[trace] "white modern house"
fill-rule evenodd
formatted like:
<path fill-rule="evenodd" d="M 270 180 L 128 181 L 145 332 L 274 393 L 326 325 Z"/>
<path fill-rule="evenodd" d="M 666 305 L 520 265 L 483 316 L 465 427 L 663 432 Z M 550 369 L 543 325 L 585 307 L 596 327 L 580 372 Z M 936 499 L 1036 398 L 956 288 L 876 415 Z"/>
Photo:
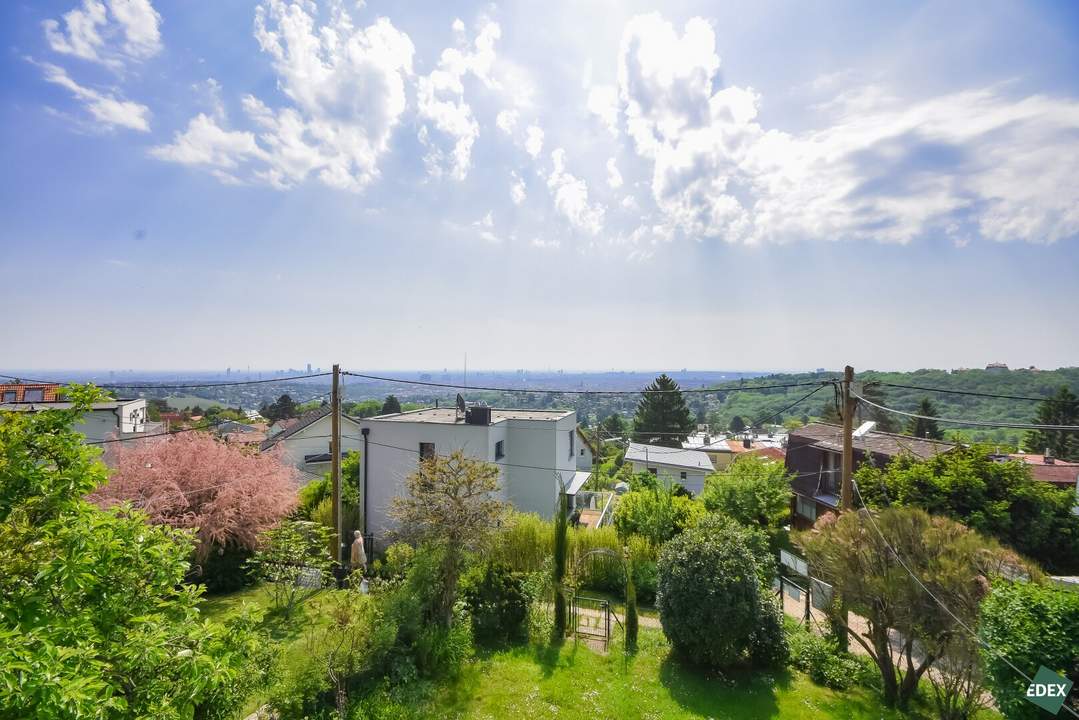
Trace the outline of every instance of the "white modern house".
<path fill-rule="evenodd" d="M 330 469 L 331 407 L 327 404 L 304 415 L 285 429 L 260 443 L 260 453 L 280 447 L 285 461 L 299 469 L 305 476 L 305 482 L 320 477 Z M 341 415 L 341 452 L 343 456 L 349 452 L 361 450 L 363 442 L 360 438 L 358 421 L 346 415 Z"/>
<path fill-rule="evenodd" d="M 658 446 L 630 442 L 625 455 L 625 461 L 631 463 L 634 472 L 649 472 L 668 482 L 675 482 L 683 486 L 694 495 L 699 494 L 703 488 L 705 477 L 713 472 L 714 467 L 708 455 L 700 450 L 691 450 Z"/>
<path fill-rule="evenodd" d="M 100 442 L 104 440 L 136 437 L 159 428 L 160 423 L 148 423 L 146 399 L 117 399 L 93 403 L 89 411 L 84 414 L 81 422 L 75 425 L 74 429 L 84 435 L 87 442 Z M 0 402 L 0 411 L 33 412 L 50 409 L 71 409 L 72 403 L 63 401 L 29 402 Z"/>
<path fill-rule="evenodd" d="M 560 479 L 568 486 L 574 481 L 581 453 L 575 411 L 523 410 L 474 406 L 466 408 L 430 408 L 357 420 L 357 436 L 364 438 L 360 447 L 364 459 L 361 471 L 366 532 L 380 537 L 394 526 L 388 514 L 393 497 L 404 495 L 405 479 L 416 470 L 421 458 L 446 455 L 461 449 L 468 457 L 493 463 L 499 467 L 502 498 L 519 510 L 549 518 L 554 514 Z"/>

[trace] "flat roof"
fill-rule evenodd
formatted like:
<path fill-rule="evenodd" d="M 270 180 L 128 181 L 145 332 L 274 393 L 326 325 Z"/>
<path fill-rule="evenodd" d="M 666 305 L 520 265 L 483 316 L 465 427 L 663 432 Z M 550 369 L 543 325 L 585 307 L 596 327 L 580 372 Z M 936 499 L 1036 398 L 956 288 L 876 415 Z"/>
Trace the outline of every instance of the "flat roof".
<path fill-rule="evenodd" d="M 63 401 L 54 401 L 48 402 L 38 401 L 34 402 L 4 403 L 0 404 L 0 410 L 9 411 L 36 411 L 52 409 L 59 409 L 63 410 L 70 409 L 75 405 L 71 402 Z M 134 402 L 144 401 L 143 397 L 142 398 L 120 399 L 91 403 L 90 410 L 112 410 Z"/>
<path fill-rule="evenodd" d="M 442 407 L 438 408 L 428 408 L 405 412 L 371 417 L 366 420 L 385 422 L 407 422 L 466 425 L 464 419 L 455 407 Z M 543 410 L 490 408 L 492 424 L 507 420 L 556 421 L 572 414 L 574 410 Z"/>

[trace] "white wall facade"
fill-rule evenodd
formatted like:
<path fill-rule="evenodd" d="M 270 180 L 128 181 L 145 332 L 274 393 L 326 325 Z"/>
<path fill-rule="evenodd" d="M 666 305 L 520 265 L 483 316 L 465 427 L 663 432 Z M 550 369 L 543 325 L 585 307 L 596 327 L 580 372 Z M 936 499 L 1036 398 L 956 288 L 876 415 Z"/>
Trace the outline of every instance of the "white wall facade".
<path fill-rule="evenodd" d="M 653 462 L 646 463 L 634 460 L 631 464 L 634 473 L 641 472 L 653 472 L 666 483 L 676 482 L 680 484 L 695 496 L 699 495 L 703 488 L 706 473 L 700 470 L 673 466 L 667 466 L 661 463 Z"/>
<path fill-rule="evenodd" d="M 549 517 L 553 515 L 558 489 L 556 470 L 564 473 L 565 482 L 569 482 L 576 467 L 575 457 L 570 454 L 570 434 L 576 429 L 576 414 L 571 412 L 555 420 L 496 419 L 491 425 L 473 425 L 423 421 L 366 419 L 358 421 L 360 429 L 356 434 L 362 437 L 362 427 L 369 431 L 365 482 L 360 483 L 367 489 L 367 530 L 379 539 L 394 527 L 389 512 L 393 498 L 404 494 L 405 479 L 416 470 L 419 460 L 420 443 L 433 443 L 436 455 L 444 456 L 461 449 L 469 458 L 495 463 L 499 466 L 500 499 L 511 503 L 516 509 Z M 504 456 L 496 459 L 496 443 L 504 442 Z"/>
<path fill-rule="evenodd" d="M 331 416 L 327 414 L 290 436 L 279 440 L 272 448 L 280 447 L 285 461 L 305 473 L 305 482 L 322 475 L 327 464 L 308 465 L 304 461 L 305 456 L 330 452 Z M 341 416 L 341 449 L 343 453 L 363 449 L 357 425 L 351 418 Z"/>
<path fill-rule="evenodd" d="M 591 471 L 593 468 L 593 453 L 590 446 L 578 435 L 577 440 L 578 447 L 576 449 L 576 468 L 580 471 Z"/>

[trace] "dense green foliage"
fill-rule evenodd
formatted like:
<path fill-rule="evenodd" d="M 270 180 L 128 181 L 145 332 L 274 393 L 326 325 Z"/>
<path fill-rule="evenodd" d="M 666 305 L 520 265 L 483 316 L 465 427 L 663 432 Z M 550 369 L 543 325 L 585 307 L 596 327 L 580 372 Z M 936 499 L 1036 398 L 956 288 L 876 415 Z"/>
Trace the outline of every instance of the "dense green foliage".
<path fill-rule="evenodd" d="M 1010 667 L 1005 658 L 1031 676 L 1043 665 L 1079 684 L 1079 594 L 1066 589 L 1037 583 L 997 581 L 981 607 L 980 634 L 987 645 L 995 651 L 983 650 L 987 684 L 1005 715 L 1016 720 L 1035 720 L 1046 716 L 1044 712 L 1026 700 L 1025 693 L 1028 682 Z M 1073 711 L 1079 712 L 1079 700 L 1074 689 L 1067 700 Z"/>
<path fill-rule="evenodd" d="M 834 640 L 822 636 L 798 626 L 788 632 L 791 665 L 808 674 L 813 681 L 830 688 L 838 690 L 847 690 L 857 685 L 872 687 L 879 683 L 876 668 L 872 663 L 866 664 L 867 658 L 853 655 L 839 649 Z"/>
<path fill-rule="evenodd" d="M 625 540 L 634 535 L 642 537 L 657 546 L 696 525 L 705 512 L 702 505 L 690 497 L 676 492 L 675 487 L 659 484 L 632 490 L 620 497 L 614 516 L 614 525 L 620 538 Z"/>
<path fill-rule="evenodd" d="M 1030 478 L 1030 469 L 1020 462 L 996 462 L 989 457 L 991 449 L 983 446 L 961 447 L 922 461 L 908 455 L 900 456 L 883 469 L 864 465 L 854 475 L 860 495 L 868 506 L 907 505 L 920 507 L 933 514 L 951 517 L 980 532 L 994 537 L 1056 572 L 1079 571 L 1079 516 L 1072 513 L 1076 494 Z"/>
<path fill-rule="evenodd" d="M 675 448 L 680 448 L 681 444 L 695 427 L 695 422 L 677 383 L 665 374 L 661 374 L 653 383 L 648 386 L 638 403 L 633 423 L 633 440 L 638 442 Z"/>
<path fill-rule="evenodd" d="M 400 413 L 402 410 L 401 404 L 397 397 L 391 394 L 387 396 L 382 405 L 380 414 L 383 415 Z"/>
<path fill-rule="evenodd" d="M 125 505 L 103 510 L 84 498 L 106 479 L 106 469 L 72 426 L 99 395 L 91 388 L 74 387 L 68 392 L 74 407 L 30 413 L 6 413 L 0 420 L 0 645 L 0 717 L 47 718 L 216 718 L 234 711 L 247 682 L 258 682 L 260 669 L 249 666 L 253 659 L 266 662 L 248 625 L 241 621 L 228 629 L 229 636 L 199 618 L 200 588 L 183 584 L 194 542 L 190 532 L 148 523 L 145 516 Z"/>
<path fill-rule="evenodd" d="M 713 668 L 728 668 L 739 665 L 774 666 L 786 660 L 787 646 L 779 608 L 770 592 L 761 582 L 760 568 L 745 529 L 730 520 L 715 518 L 669 541 L 659 553 L 657 603 L 663 629 L 676 651 L 687 661 Z"/>
<path fill-rule="evenodd" d="M 954 644 L 963 638 L 955 632 L 956 618 L 969 627 L 976 625 L 979 604 L 988 588 L 989 579 L 1004 572 L 1020 573 L 1025 571 L 1017 556 L 1003 550 L 992 541 L 945 517 L 932 517 L 919 508 L 893 507 L 881 511 L 875 519 L 866 511 L 845 513 L 796 536 L 814 576 L 831 585 L 842 597 L 849 610 L 865 619 L 868 629 L 852 625 L 845 615 L 832 617 L 878 666 L 885 703 L 906 708 L 916 693 L 920 679 L 938 659 L 964 651 L 966 646 Z M 904 639 L 898 648 L 893 647 L 892 630 Z M 932 598 L 948 598 L 947 611 Z"/>
<path fill-rule="evenodd" d="M 565 582 L 567 567 L 568 543 L 568 497 L 563 486 L 560 490 L 554 521 L 552 557 L 552 582 L 554 590 L 554 604 L 553 637 L 560 640 L 566 633 L 567 621 L 567 599 L 568 589 Z"/>
<path fill-rule="evenodd" d="M 511 571 L 506 564 L 493 562 L 484 562 L 473 566 L 461 578 L 461 596 L 471 616 L 474 637 L 479 642 L 490 645 L 522 639 L 525 635 L 529 601 L 522 575 Z"/>
<path fill-rule="evenodd" d="M 259 407 L 259 414 L 271 422 L 297 417 L 297 406 L 294 400 L 287 394 L 283 394 L 275 401 L 271 403 L 265 403 Z"/>
<path fill-rule="evenodd" d="M 905 433 L 915 437 L 938 440 L 944 440 L 944 434 L 936 420 L 932 419 L 939 416 L 936 405 L 927 397 L 922 399 L 914 413 L 925 417 L 915 418 L 910 418 L 905 427 Z"/>
<path fill-rule="evenodd" d="M 333 531 L 320 523 L 294 520 L 284 522 L 263 534 L 261 546 L 249 560 L 252 574 L 260 580 L 268 584 L 275 608 L 284 612 L 286 616 L 292 613 L 296 606 L 320 590 L 329 579 L 329 572 L 332 562 L 328 548 L 333 541 Z"/>
<path fill-rule="evenodd" d="M 705 485 L 701 495 L 703 506 L 710 512 L 719 512 L 745 525 L 756 526 L 768 533 L 770 537 L 778 538 L 789 516 L 791 499 L 790 478 L 783 463 L 748 455 L 739 458 L 723 471 L 715 473 L 706 478 Z"/>
<path fill-rule="evenodd" d="M 1079 398 L 1066 386 L 1061 386 L 1051 398 L 1039 404 L 1034 419 L 1035 423 L 1043 425 L 1056 425 L 1075 426 L 1079 425 Z M 1076 432 L 1036 430 L 1028 432 L 1024 444 L 1027 451 L 1034 453 L 1043 453 L 1048 449 L 1055 457 L 1065 460 L 1074 461 L 1079 460 L 1079 436 Z"/>

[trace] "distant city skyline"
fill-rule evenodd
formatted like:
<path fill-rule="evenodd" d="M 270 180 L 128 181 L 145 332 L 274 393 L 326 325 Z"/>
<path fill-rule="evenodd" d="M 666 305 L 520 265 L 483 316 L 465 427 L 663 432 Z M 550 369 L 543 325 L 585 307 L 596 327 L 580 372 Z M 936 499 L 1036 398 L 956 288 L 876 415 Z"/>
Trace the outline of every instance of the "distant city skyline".
<path fill-rule="evenodd" d="M 6 311 L 0 365 L 25 368 L 225 368 L 347 365 L 354 368 L 460 367 L 467 351 L 469 368 L 570 367 L 583 369 L 691 367 L 896 369 L 982 367 L 991 362 L 1051 368 L 1079 364 L 1079 6 L 1070 2 L 720 3 L 698 1 L 387 3 L 289 2 L 209 3 L 50 0 L 0 5 L 0 42 L 8 54 L 0 89 L 0 273 L 0 306 Z"/>

